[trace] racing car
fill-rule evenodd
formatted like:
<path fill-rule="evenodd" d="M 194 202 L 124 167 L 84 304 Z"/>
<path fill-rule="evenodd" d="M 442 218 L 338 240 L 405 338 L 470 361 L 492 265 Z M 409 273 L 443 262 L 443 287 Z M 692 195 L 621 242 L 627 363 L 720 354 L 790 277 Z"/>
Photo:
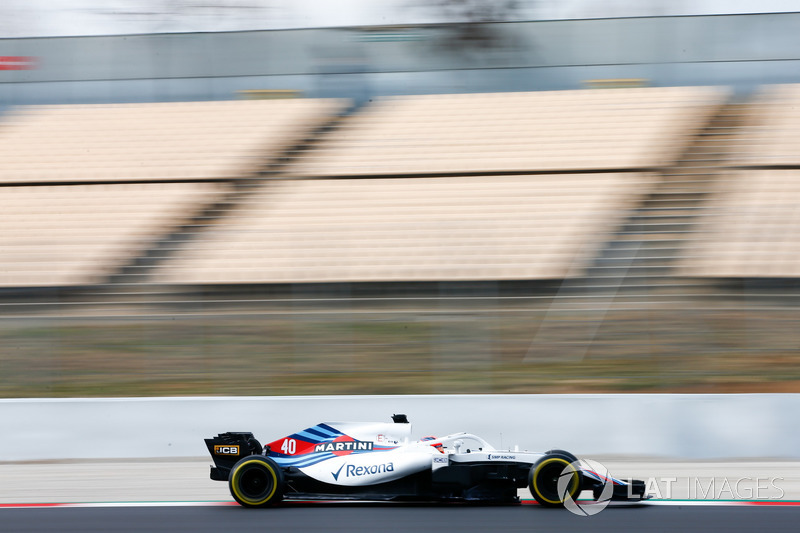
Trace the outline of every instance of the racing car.
<path fill-rule="evenodd" d="M 620 480 L 598 472 L 566 451 L 553 449 L 542 453 L 512 450 L 497 450 L 482 438 L 470 433 L 462 433 L 411 440 L 411 426 L 405 414 L 395 414 L 391 423 L 321 423 L 262 446 L 251 432 L 227 432 L 204 440 L 214 461 L 210 474 L 212 480 L 227 482 L 233 499 L 244 507 L 272 507 L 285 500 L 343 500 L 520 503 L 519 489 L 527 487 L 535 500 L 545 507 L 563 507 L 567 500 L 576 500 L 581 491 L 591 491 L 593 499 L 640 501 L 646 498 L 644 481 Z"/>

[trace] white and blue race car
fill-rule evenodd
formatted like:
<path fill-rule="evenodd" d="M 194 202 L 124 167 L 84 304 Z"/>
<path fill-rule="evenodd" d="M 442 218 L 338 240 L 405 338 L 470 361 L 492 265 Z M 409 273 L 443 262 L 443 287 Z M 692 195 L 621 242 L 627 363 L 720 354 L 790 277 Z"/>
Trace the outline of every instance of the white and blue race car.
<path fill-rule="evenodd" d="M 231 494 L 238 503 L 246 507 L 274 506 L 284 500 L 395 500 L 418 501 L 510 503 L 519 502 L 518 490 L 527 487 L 535 500 L 543 506 L 560 507 L 568 500 L 575 500 L 582 491 L 591 491 L 594 498 L 629 501 L 640 501 L 646 498 L 644 481 L 620 480 L 600 473 L 564 450 L 551 450 L 543 453 L 513 450 L 498 450 L 476 435 L 464 433 L 410 440 L 411 427 L 405 415 L 392 415 L 393 423 L 321 423 L 262 446 L 251 432 L 226 432 L 205 441 L 215 464 L 211 469 L 210 479 L 228 482 Z"/>

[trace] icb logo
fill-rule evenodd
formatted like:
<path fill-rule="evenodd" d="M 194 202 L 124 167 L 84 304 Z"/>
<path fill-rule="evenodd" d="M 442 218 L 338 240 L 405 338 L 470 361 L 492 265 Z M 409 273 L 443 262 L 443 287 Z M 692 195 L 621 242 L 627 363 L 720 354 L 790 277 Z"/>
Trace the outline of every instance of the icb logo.
<path fill-rule="evenodd" d="M 586 460 L 577 460 L 566 466 L 560 474 L 557 485 L 558 494 L 564 503 L 564 507 L 574 514 L 581 516 L 591 516 L 600 512 L 608 506 L 614 492 L 613 481 L 606 467 L 596 461 Z M 593 500 L 585 502 L 579 502 L 573 499 L 570 493 L 570 485 L 575 475 L 576 471 L 596 481 L 597 485 L 602 485 L 602 489 L 597 497 Z"/>

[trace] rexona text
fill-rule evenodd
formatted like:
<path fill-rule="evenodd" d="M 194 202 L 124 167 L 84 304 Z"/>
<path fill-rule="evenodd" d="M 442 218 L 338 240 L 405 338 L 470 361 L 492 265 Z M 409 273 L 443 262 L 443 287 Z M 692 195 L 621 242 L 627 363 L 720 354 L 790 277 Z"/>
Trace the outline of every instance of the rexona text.
<path fill-rule="evenodd" d="M 394 472 L 394 466 L 392 462 L 383 464 L 366 466 L 362 466 L 346 465 L 346 477 L 356 477 L 390 472 Z"/>

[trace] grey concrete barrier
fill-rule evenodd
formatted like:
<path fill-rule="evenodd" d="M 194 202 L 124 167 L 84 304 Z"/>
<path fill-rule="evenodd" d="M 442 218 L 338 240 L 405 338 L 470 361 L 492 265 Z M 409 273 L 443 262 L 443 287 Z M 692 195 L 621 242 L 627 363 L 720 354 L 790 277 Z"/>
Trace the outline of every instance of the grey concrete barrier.
<path fill-rule="evenodd" d="M 437 23 L 410 27 L 365 27 L 226 32 L 22 38 L 0 40 L 0 59 L 5 58 L 0 81 L 0 105 L 13 105 L 230 99 L 241 90 L 297 90 L 310 97 L 345 97 L 360 101 L 377 96 L 439 92 L 559 90 L 580 88 L 586 80 L 639 78 L 654 86 L 695 85 L 734 86 L 738 92 L 748 92 L 765 83 L 797 83 L 800 13 L 765 13 L 761 14 L 620 18 L 486 23 L 482 26 L 487 33 L 500 37 L 495 46 L 470 49 L 470 53 L 453 53 L 452 28 Z M 703 43 L 703 46 L 675 46 L 676 39 L 685 43 Z"/>
<path fill-rule="evenodd" d="M 450 395 L 277 397 L 201 397 L 89 399 L 0 399 L 0 461 L 40 461 L 47 460 L 186 457 L 204 457 L 207 453 L 202 439 L 226 431 L 252 431 L 264 444 L 322 421 L 388 421 L 393 413 L 406 413 L 413 425 L 413 438 L 464 431 L 479 434 L 495 446 L 541 451 L 558 447 L 585 456 L 663 457 L 680 459 L 763 458 L 800 458 L 800 424 L 796 423 L 800 406 L 800 394 L 720 394 L 700 395 L 618 394 L 612 395 Z"/>

